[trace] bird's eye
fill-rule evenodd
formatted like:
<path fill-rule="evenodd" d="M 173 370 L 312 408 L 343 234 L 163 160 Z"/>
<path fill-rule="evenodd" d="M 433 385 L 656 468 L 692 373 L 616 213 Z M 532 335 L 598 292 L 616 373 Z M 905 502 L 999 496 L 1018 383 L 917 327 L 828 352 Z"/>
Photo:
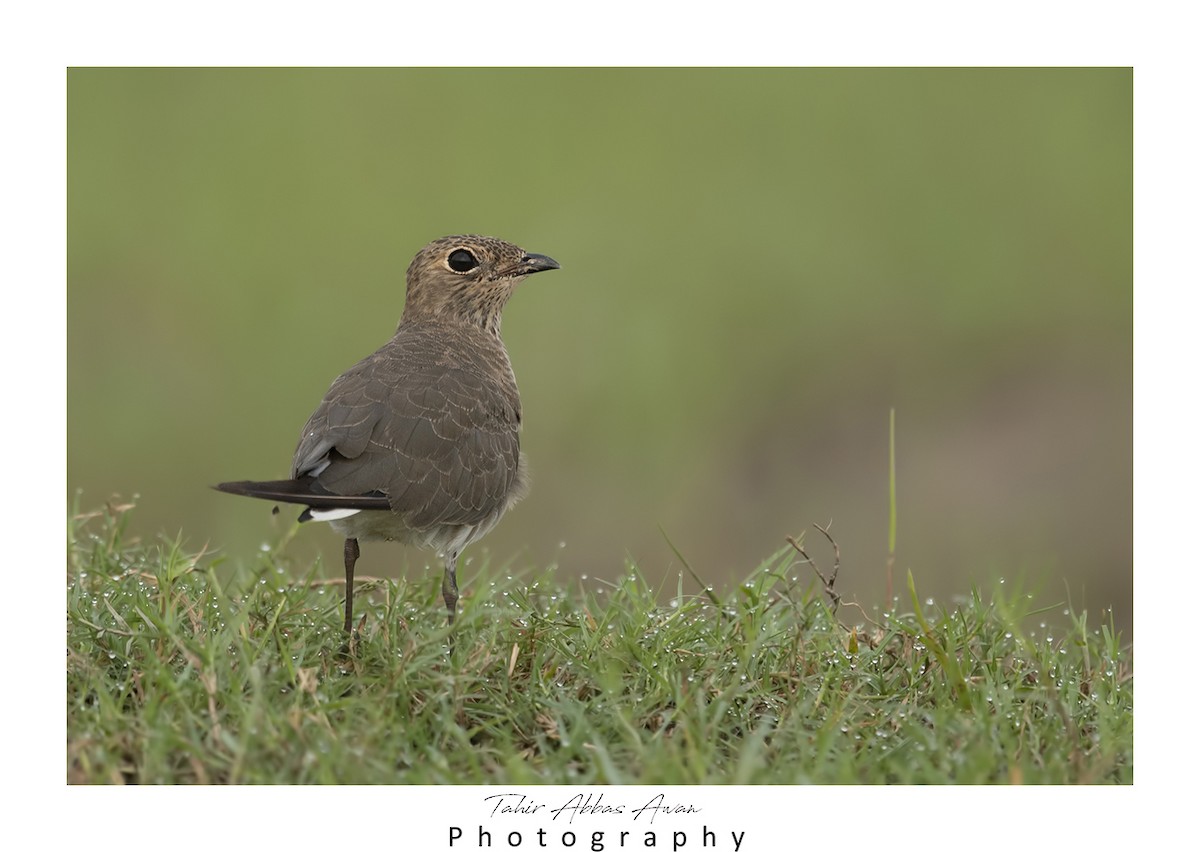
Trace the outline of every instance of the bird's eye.
<path fill-rule="evenodd" d="M 469 250 L 459 248 L 455 250 L 449 255 L 448 260 L 449 267 L 455 272 L 464 273 L 476 268 L 479 264 L 476 258 Z"/>

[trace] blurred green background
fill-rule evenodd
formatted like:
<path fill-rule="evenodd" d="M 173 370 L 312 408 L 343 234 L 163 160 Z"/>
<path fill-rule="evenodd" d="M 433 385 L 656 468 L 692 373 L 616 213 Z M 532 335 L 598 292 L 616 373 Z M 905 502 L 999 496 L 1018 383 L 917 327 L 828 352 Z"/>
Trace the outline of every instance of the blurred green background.
<path fill-rule="evenodd" d="M 842 550 L 841 588 L 867 606 L 882 603 L 887 540 L 887 409 L 897 407 L 899 572 L 913 568 L 923 593 L 948 599 L 993 576 L 1018 577 L 1093 610 L 1114 604 L 1119 627 L 1132 629 L 1132 78 L 1131 69 L 72 69 L 68 74 L 68 500 L 81 488 L 86 509 L 115 493 L 142 495 L 132 524 L 145 537 L 164 531 L 247 562 L 293 515 L 272 519 L 269 505 L 209 491 L 217 480 L 285 477 L 299 429 L 333 378 L 390 337 L 403 306 L 403 269 L 423 243 L 448 233 L 495 234 L 559 260 L 563 271 L 528 280 L 509 303 L 503 329 L 522 391 L 533 491 L 468 557 L 558 566 L 565 575 L 613 576 L 628 557 L 673 589 L 680 566 L 659 532 L 660 524 L 701 576 L 717 586 L 734 581 L 811 524 L 831 520 Z M 361 573 L 416 575 L 433 555 L 382 543 L 364 549 Z M 298 566 L 322 552 L 330 575 L 340 574 L 340 540 L 327 528 L 305 528 L 288 547 Z M 810 536 L 811 552 L 828 565 L 827 551 Z"/>

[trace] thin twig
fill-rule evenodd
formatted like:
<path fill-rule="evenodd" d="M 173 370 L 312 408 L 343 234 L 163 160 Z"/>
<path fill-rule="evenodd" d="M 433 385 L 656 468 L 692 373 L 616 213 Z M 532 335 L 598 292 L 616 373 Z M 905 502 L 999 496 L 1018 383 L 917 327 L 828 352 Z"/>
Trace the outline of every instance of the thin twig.
<path fill-rule="evenodd" d="M 814 523 L 814 527 L 823 534 L 833 547 L 834 555 L 834 567 L 830 576 L 826 577 L 817 564 L 807 553 L 796 539 L 790 536 L 786 536 L 786 541 L 794 548 L 813 569 L 819 578 L 832 606 L 832 610 L 835 615 L 841 603 L 841 597 L 835 590 L 835 584 L 840 564 L 840 549 L 828 530 L 832 523 L 832 521 L 824 527 Z"/>
<path fill-rule="evenodd" d="M 829 585 L 832 586 L 836 581 L 840 565 L 840 549 L 836 541 L 829 532 L 833 522 L 832 519 L 823 527 L 814 523 L 813 526 L 824 535 L 832 547 L 834 555 L 834 563 L 832 572 L 829 579 Z"/>
<path fill-rule="evenodd" d="M 659 529 L 668 545 L 696 583 L 700 586 L 703 592 L 710 602 L 719 609 L 723 606 L 720 600 L 713 591 L 711 586 L 703 581 L 693 569 L 691 565 L 676 546 L 672 542 L 660 524 Z"/>

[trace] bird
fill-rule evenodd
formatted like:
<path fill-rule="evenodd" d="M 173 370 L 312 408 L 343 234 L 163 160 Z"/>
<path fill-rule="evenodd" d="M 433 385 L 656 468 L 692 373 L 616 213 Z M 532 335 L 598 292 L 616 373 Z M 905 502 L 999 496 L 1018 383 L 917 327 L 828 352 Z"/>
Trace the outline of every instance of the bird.
<path fill-rule="evenodd" d="M 561 268 L 557 261 L 497 238 L 477 235 L 455 235 L 433 240 L 416 254 L 407 270 L 405 303 L 393 338 L 337 377 L 301 431 L 288 480 L 230 481 L 213 486 L 220 491 L 304 507 L 298 520 L 327 522 L 342 538 L 346 585 L 344 631 L 353 633 L 353 579 L 361 541 L 388 540 L 436 550 L 445 561 L 441 592 L 453 629 L 459 596 L 456 565 L 461 550 L 487 534 L 528 489 L 529 477 L 520 444 L 521 402 L 510 359 L 501 337 L 501 313 L 518 284 L 529 275 Z"/>

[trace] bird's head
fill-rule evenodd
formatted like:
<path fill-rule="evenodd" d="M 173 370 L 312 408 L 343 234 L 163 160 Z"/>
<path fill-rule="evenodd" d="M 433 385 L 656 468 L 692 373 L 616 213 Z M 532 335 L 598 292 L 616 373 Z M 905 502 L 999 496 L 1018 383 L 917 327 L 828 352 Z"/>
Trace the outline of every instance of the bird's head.
<path fill-rule="evenodd" d="M 547 256 L 531 253 L 501 239 L 475 235 L 460 235 L 441 238 L 425 246 L 414 258 L 407 270 L 407 287 L 404 320 L 433 319 L 451 323 L 465 322 L 499 335 L 501 311 L 516 285 L 530 274 L 559 268 L 559 264 Z"/>

